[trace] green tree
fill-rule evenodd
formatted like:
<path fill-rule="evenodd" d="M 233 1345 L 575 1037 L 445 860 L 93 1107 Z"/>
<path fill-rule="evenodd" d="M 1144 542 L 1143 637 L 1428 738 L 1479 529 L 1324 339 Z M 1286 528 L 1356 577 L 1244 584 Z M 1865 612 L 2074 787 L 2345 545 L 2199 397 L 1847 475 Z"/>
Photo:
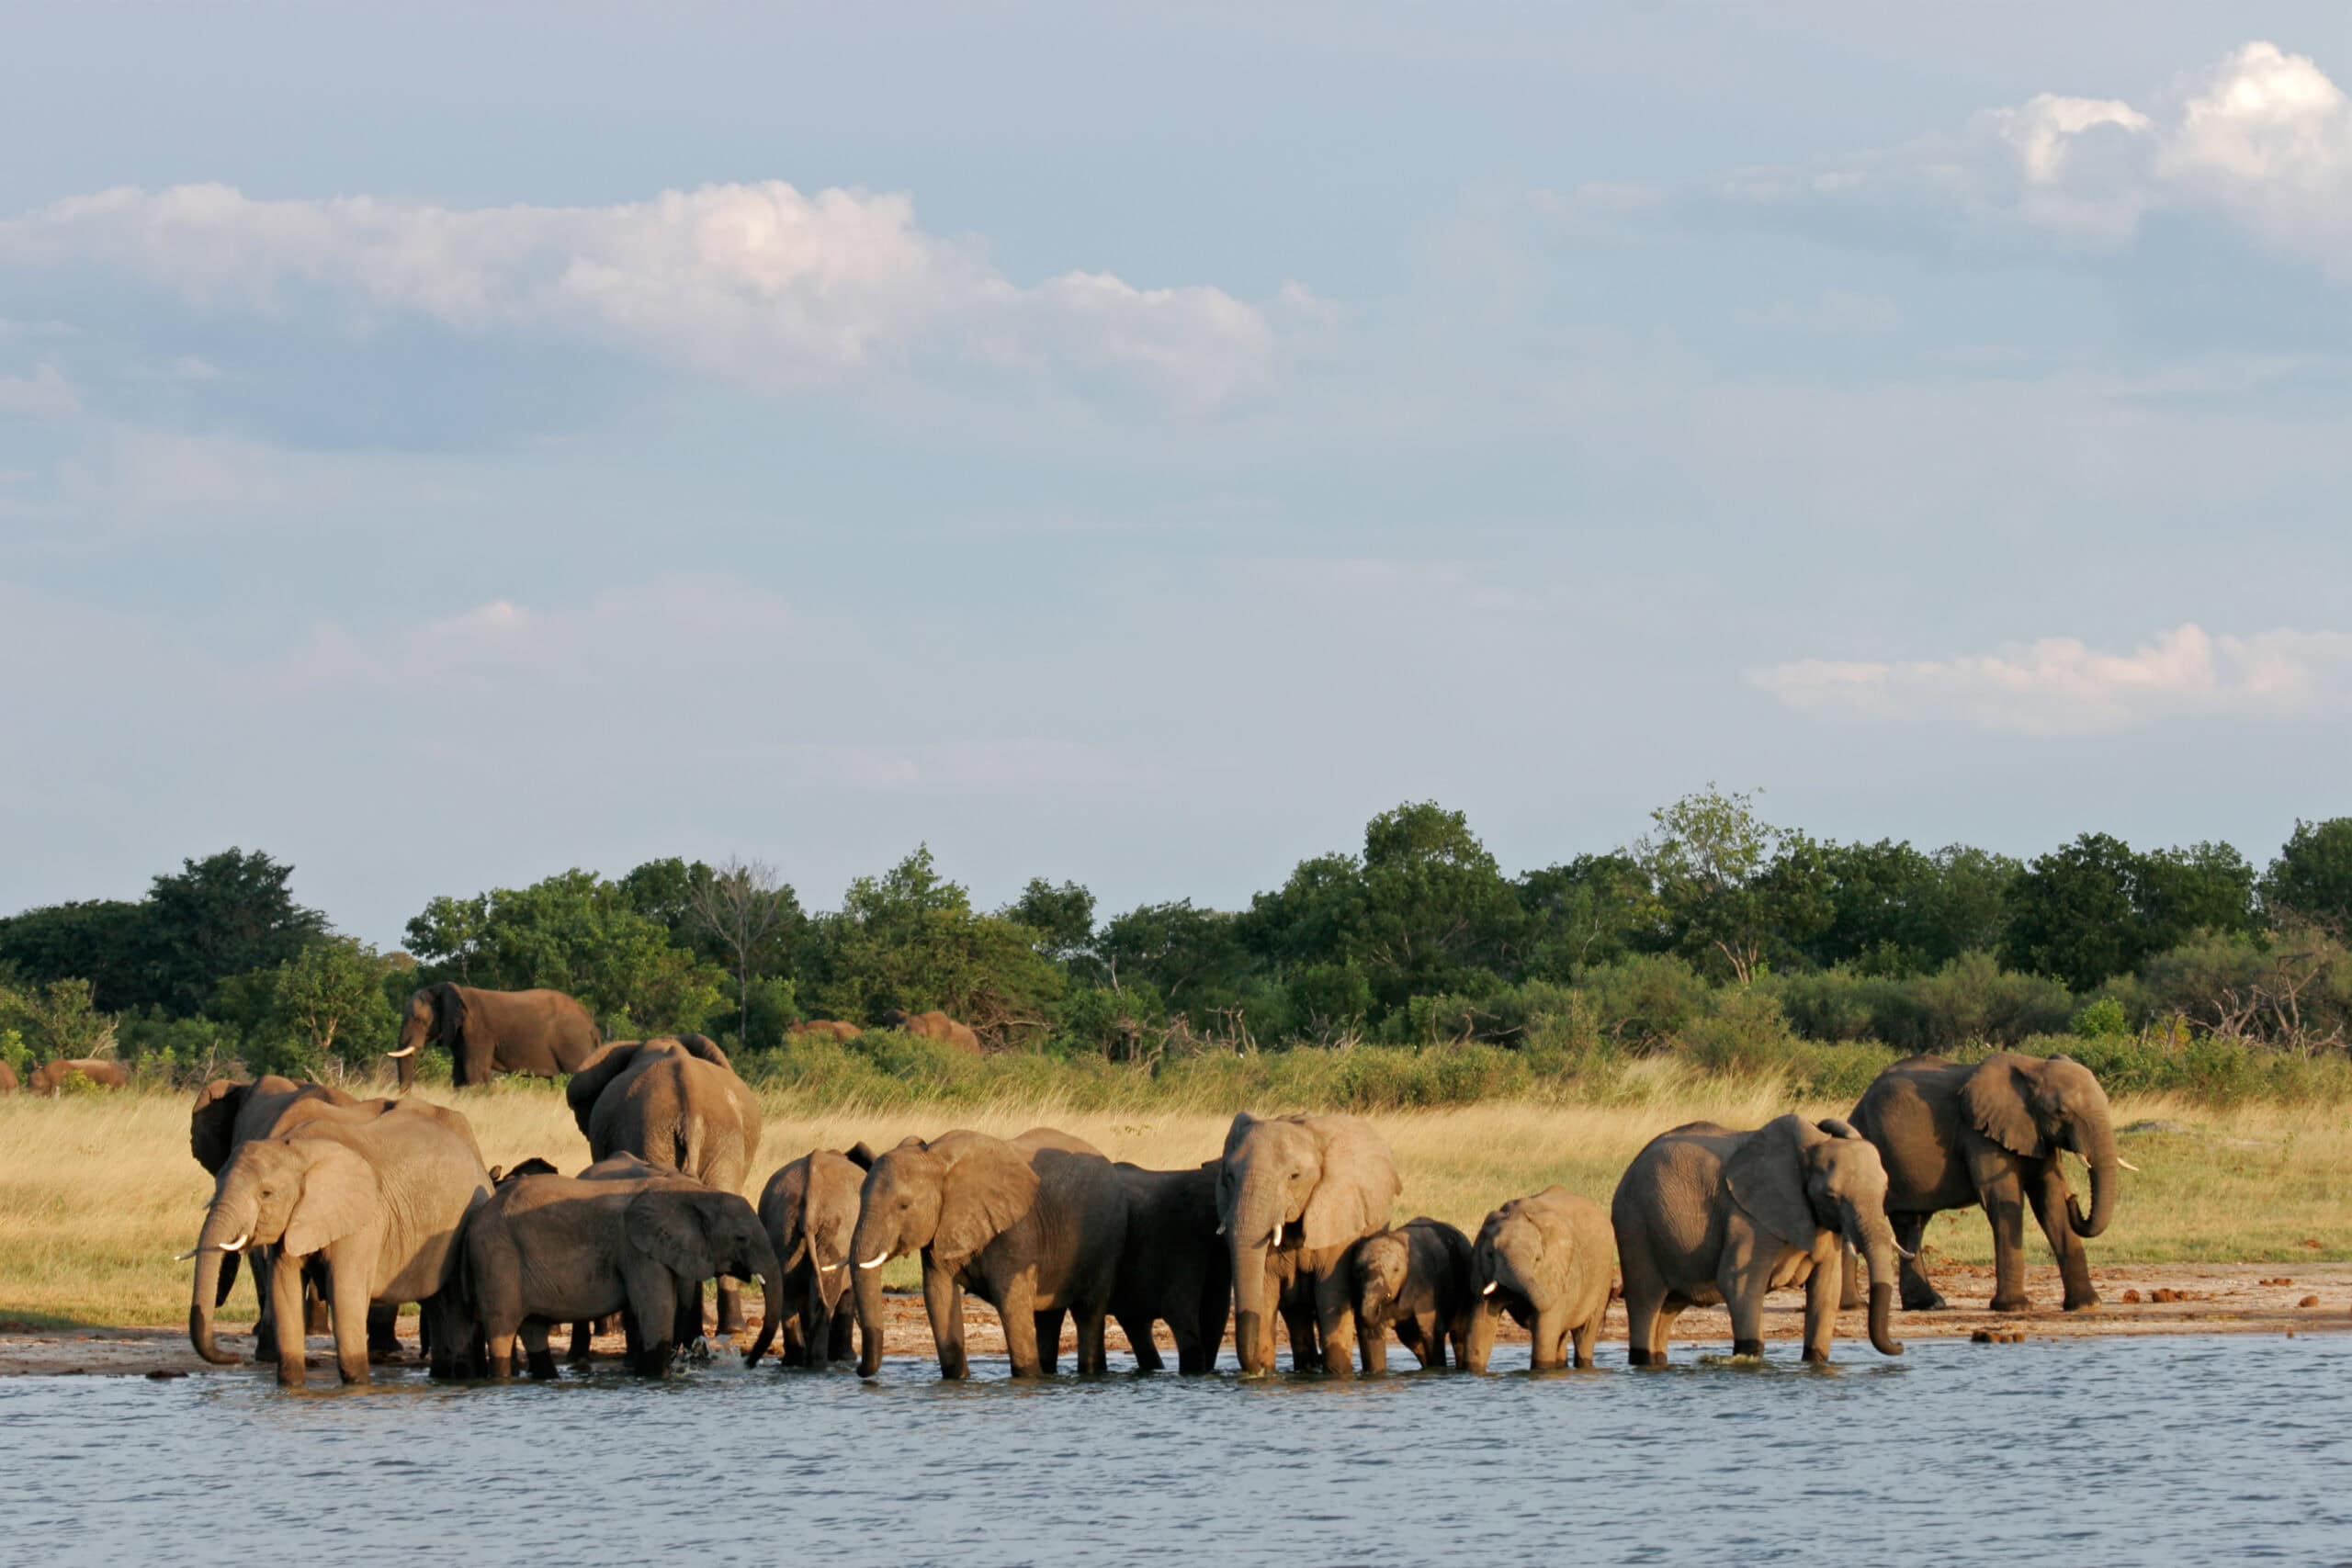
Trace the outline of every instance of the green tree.
<path fill-rule="evenodd" d="M 1579 855 L 1570 862 L 1526 873 L 1515 886 L 1527 922 L 1520 967 L 1526 976 L 1568 982 L 1589 966 L 1611 964 L 1637 953 L 1656 951 L 1664 942 L 1662 908 L 1646 872 L 1630 854 L 1621 852 Z"/>
<path fill-rule="evenodd" d="M 397 1015 L 385 986 L 391 962 L 355 938 L 334 936 L 316 942 L 283 964 L 224 980 L 210 1008 L 216 1018 L 236 1026 L 249 1043 L 252 1070 L 313 1071 L 332 1056 L 355 1065 L 371 1065 L 395 1043 Z"/>
<path fill-rule="evenodd" d="M 0 987 L 0 1031 L 11 1031 L 17 1034 L 35 1059 L 91 1056 L 107 1054 L 115 1043 L 119 1020 L 96 1007 L 89 980 L 71 976 L 20 989 Z"/>
<path fill-rule="evenodd" d="M 1067 881 L 1057 886 L 1039 876 L 1029 881 L 1019 898 L 1002 911 L 1004 916 L 1040 933 L 1039 950 L 1057 962 L 1069 963 L 1089 953 L 1093 945 L 1095 904 L 1094 897 L 1085 886 Z"/>
<path fill-rule="evenodd" d="M 1124 990 L 1142 980 L 1170 1006 L 1202 1023 L 1211 1010 L 1238 1005 L 1248 987 L 1257 962 L 1242 939 L 1238 917 L 1229 912 L 1198 908 L 1188 899 L 1137 908 L 1107 922 L 1094 943 L 1107 983 Z"/>
<path fill-rule="evenodd" d="M 1743 986 L 1749 982 L 1764 957 L 1769 932 L 1765 900 L 1758 897 L 1756 881 L 1787 835 L 1764 822 L 1754 810 L 1752 793 L 1722 791 L 1711 784 L 1652 812 L 1653 832 L 1634 845 L 1634 853 L 1658 892 L 1677 950 L 1695 962 L 1715 964 Z"/>
<path fill-rule="evenodd" d="M 190 1016 L 203 1010 L 224 977 L 285 963 L 328 931 L 324 915 L 296 903 L 287 885 L 293 868 L 261 852 L 232 849 L 200 860 L 186 860 L 182 873 L 156 876 L 142 912 L 137 942 L 141 984 L 134 1004 L 159 1006 L 175 1016 Z"/>
<path fill-rule="evenodd" d="M 2236 849 L 2223 842 L 2201 842 L 2187 847 L 2155 852 L 2141 856 L 2134 878 L 2135 907 L 2143 928 L 2141 938 L 2143 953 L 2157 952 L 2179 944 L 2199 931 L 2233 934 L 2250 931 L 2254 925 L 2256 873 Z"/>
<path fill-rule="evenodd" d="M 2071 843 L 2034 859 L 2010 886 L 2007 896 L 2008 919 L 2000 956 L 2009 968 L 2052 976 L 2077 991 L 2088 991 L 2112 976 L 2131 972 L 2148 953 L 2135 897 L 2141 859 L 2122 841 L 2109 835 L 2086 832 Z"/>
<path fill-rule="evenodd" d="M 2015 858 L 1953 843 L 1928 856 L 1933 874 L 1907 899 L 1901 947 L 1917 955 L 1917 973 L 1935 973 L 1965 953 L 1999 951 L 2005 936 L 2009 907 L 2008 889 L 2024 869 Z"/>
<path fill-rule="evenodd" d="M 0 920 L 0 973 L 13 972 L 22 982 L 40 984 L 78 976 L 91 982 L 95 1006 L 118 1012 L 134 1005 L 143 994 L 139 947 L 145 910 L 141 904 L 120 900 L 89 900 L 28 909 Z"/>
<path fill-rule="evenodd" d="M 486 894 L 465 897 L 438 896 L 430 899 L 423 912 L 406 922 L 404 931 L 409 947 L 420 959 L 437 967 L 435 978 L 454 980 L 461 984 L 475 984 L 472 972 L 474 960 L 481 951 L 490 919 L 490 898 Z"/>
<path fill-rule="evenodd" d="M 2263 876 L 2260 891 L 2265 916 L 2275 923 L 2287 923 L 2297 919 L 2322 923 L 2342 935 L 2352 934 L 2352 816 L 2315 821 L 2298 820 L 2293 831 Z"/>
<path fill-rule="evenodd" d="M 738 1006 L 737 1043 L 749 1047 L 755 982 L 775 973 L 803 920 L 796 895 L 764 862 L 730 859 L 717 868 L 695 867 L 708 874 L 690 881 L 686 894 L 689 926 L 717 946 L 733 975 Z"/>

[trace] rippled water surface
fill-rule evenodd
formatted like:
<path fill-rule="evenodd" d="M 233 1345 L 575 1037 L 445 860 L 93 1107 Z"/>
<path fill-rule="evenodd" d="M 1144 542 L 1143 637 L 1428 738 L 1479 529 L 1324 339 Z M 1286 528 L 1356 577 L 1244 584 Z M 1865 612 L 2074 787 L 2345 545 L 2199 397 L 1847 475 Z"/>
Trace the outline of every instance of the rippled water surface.
<path fill-rule="evenodd" d="M 396 1368 L 373 1388 L 283 1394 L 258 1371 L 175 1380 L 62 1378 L 0 1382 L 0 1449 L 12 1486 L 0 1557 L 12 1562 L 271 1560 L 649 1562 L 688 1552 L 698 1562 L 1131 1562 L 1182 1554 L 1208 1562 L 1799 1561 L 2087 1563 L 2352 1559 L 2352 1336 L 2039 1342 L 2000 1348 L 1916 1341 L 1899 1361 L 1845 1345 L 1838 1369 L 1804 1370 L 1782 1344 L 1766 1367 L 1700 1362 L 1635 1373 L 1611 1346 L 1592 1373 L 1406 1374 L 1363 1382 L 1112 1377 L 1015 1385 L 986 1360 L 960 1385 L 904 1357 L 878 1381 L 711 1365 L 652 1385 L 608 1371 L 553 1386 L 444 1387 Z"/>

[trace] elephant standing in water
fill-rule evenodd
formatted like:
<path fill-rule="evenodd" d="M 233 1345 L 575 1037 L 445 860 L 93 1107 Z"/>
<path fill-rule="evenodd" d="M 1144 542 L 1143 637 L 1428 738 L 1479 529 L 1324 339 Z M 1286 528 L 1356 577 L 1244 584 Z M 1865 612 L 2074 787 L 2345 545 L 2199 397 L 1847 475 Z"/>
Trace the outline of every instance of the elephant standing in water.
<path fill-rule="evenodd" d="M 1375 1233 L 1356 1243 L 1348 1258 L 1362 1364 L 1366 1373 L 1386 1371 L 1385 1340 L 1391 1329 L 1424 1368 L 1446 1366 L 1449 1341 L 1457 1363 L 1466 1358 L 1475 1297 L 1471 1277 L 1471 1243 L 1456 1226 L 1421 1216 L 1402 1226 Z"/>
<path fill-rule="evenodd" d="M 1566 1367 L 1572 1341 L 1576 1367 L 1592 1368 L 1594 1347 L 1605 1315 L 1614 1275 L 1615 1245 L 1608 1215 L 1598 1203 L 1556 1185 L 1531 1196 L 1513 1200 L 1487 1216 L 1472 1252 L 1472 1287 L 1478 1302 L 1464 1366 L 1476 1372 L 1487 1371 L 1499 1316 L 1507 1313 L 1532 1334 L 1532 1370 Z"/>
<path fill-rule="evenodd" d="M 198 1259 L 189 1317 L 190 1342 L 205 1360 L 223 1365 L 232 1359 L 214 1344 L 212 1322 L 224 1260 L 254 1245 L 268 1248 L 278 1383 L 298 1388 L 305 1380 L 301 1293 L 304 1267 L 315 1258 L 323 1268 L 341 1377 L 345 1383 L 368 1382 L 367 1322 L 370 1304 L 424 1301 L 436 1315 L 447 1309 L 439 1298 L 458 1258 L 457 1237 L 470 1207 L 492 1190 L 488 1174 L 469 1140 L 424 1111 L 402 1106 L 359 1122 L 322 1116 L 281 1137 L 254 1140 L 238 1148 L 222 1169 L 193 1257 Z M 444 1320 L 432 1335 L 436 1370 L 447 1370 L 463 1341 Z"/>
<path fill-rule="evenodd" d="M 395 1060 L 398 1084 L 404 1090 L 413 1084 L 421 1049 L 428 1043 L 443 1045 L 452 1053 L 452 1084 L 460 1088 L 487 1084 L 499 1073 L 521 1073 L 548 1078 L 576 1071 L 598 1048 L 603 1039 L 586 1008 L 567 994 L 548 989 L 513 991 L 492 990 L 445 982 L 417 989 L 406 1004 L 395 1049 L 388 1054 Z"/>
<path fill-rule="evenodd" d="M 2001 1051 L 1974 1065 L 1957 1065 L 1931 1055 L 1908 1057 L 1887 1067 L 1866 1090 L 1851 1122 L 1879 1150 L 1888 1176 L 1887 1211 L 1905 1256 L 1901 1271 L 1901 1303 L 1906 1310 L 1939 1310 L 1945 1306 L 1917 1255 L 1928 1219 L 1939 1211 L 1981 1205 L 1990 1220 L 1995 1247 L 1996 1287 L 1990 1306 L 1996 1312 L 2024 1312 L 2023 1213 L 2030 1204 L 2061 1270 L 2065 1311 L 2098 1307 L 2083 1239 L 2099 1237 L 2111 1221 L 2120 1187 L 2119 1170 L 2135 1168 L 2120 1158 L 2104 1091 L 2089 1069 L 2062 1055 L 2043 1059 Z M 2078 1154 L 2090 1168 L 2091 1208 L 2086 1216 L 2068 1189 L 2060 1151 Z M 1846 1296 L 1850 1306 L 1857 1292 L 1849 1258 Z"/>
<path fill-rule="evenodd" d="M 853 1234 L 858 1219 L 864 1180 L 876 1157 L 862 1141 L 846 1151 L 814 1150 L 776 1170 L 763 1188 L 757 1211 L 779 1261 L 782 1302 L 768 1308 L 771 1317 L 782 1317 L 782 1360 L 788 1365 L 823 1367 L 850 1356 L 854 1313 L 842 1311 Z"/>
<path fill-rule="evenodd" d="M 1153 1337 L 1153 1324 L 1165 1321 L 1176 1344 L 1179 1372 L 1190 1375 L 1212 1372 L 1225 1332 L 1231 1299 L 1228 1253 L 1218 1233 L 1217 1161 L 1187 1169 L 1153 1170 L 1121 1162 L 1116 1168 L 1126 1193 L 1126 1226 L 1112 1309 L 1142 1371 L 1160 1371 L 1166 1364 Z M 1051 1337 L 1058 1340 L 1058 1321 Z"/>
<path fill-rule="evenodd" d="M 596 1161 L 621 1153 L 635 1155 L 657 1168 L 677 1171 L 715 1190 L 741 1195 L 761 1139 L 761 1114 L 755 1096 L 734 1072 L 722 1050 L 702 1034 L 689 1035 L 608 1044 L 573 1074 L 566 1087 L 567 1100 Z M 718 1332 L 730 1336 L 746 1330 L 740 1289 L 729 1276 L 719 1277 Z M 698 1297 L 691 1336 L 681 1324 L 681 1338 L 698 1337 L 701 1324 Z"/>
<path fill-rule="evenodd" d="M 861 1376 L 874 1377 L 883 1360 L 885 1326 L 880 1267 L 896 1256 L 920 1250 L 926 1305 L 943 1378 L 967 1377 L 961 1297 L 966 1289 L 998 1309 L 1015 1377 L 1035 1377 L 1048 1370 L 1041 1347 L 1041 1321 L 1069 1313 L 1077 1318 L 1080 1373 L 1106 1371 L 1104 1331 L 1126 1226 L 1125 1192 L 1116 1169 L 1091 1145 L 1042 1127 L 1010 1141 L 964 1130 L 928 1142 L 911 1137 L 880 1156 L 865 1179 L 853 1245 Z"/>
<path fill-rule="evenodd" d="M 1873 1348 L 1891 1357 L 1903 1351 L 1889 1331 L 1898 1249 L 1883 1207 L 1887 1179 L 1876 1148 L 1846 1122 L 1832 1119 L 1815 1123 L 1790 1113 L 1753 1132 L 1735 1132 L 1707 1122 L 1686 1124 L 1653 1139 L 1634 1158 L 1615 1190 L 1611 1213 L 1623 1280 L 1632 1365 L 1664 1365 L 1673 1321 L 1685 1307 L 1723 1303 L 1730 1308 L 1736 1355 L 1761 1356 L 1764 1299 L 1770 1290 L 1804 1285 L 1806 1290 L 1804 1359 L 1826 1362 L 1834 1337 L 1840 1286 L 1839 1240 L 1850 1240 L 1868 1262 L 1871 1283 L 1869 1333 Z"/>
<path fill-rule="evenodd" d="M 1311 1365 L 1317 1347 L 1323 1371 L 1349 1371 L 1356 1339 L 1346 1255 L 1358 1240 L 1385 1227 L 1392 1204 L 1401 1190 L 1387 1146 L 1367 1122 L 1344 1113 L 1260 1119 L 1245 1111 L 1230 1125 L 1220 1164 L 1218 1209 L 1234 1275 L 1236 1348 L 1245 1374 L 1271 1372 L 1275 1353 L 1270 1306 L 1280 1304 L 1291 1331 L 1294 1371 Z"/>

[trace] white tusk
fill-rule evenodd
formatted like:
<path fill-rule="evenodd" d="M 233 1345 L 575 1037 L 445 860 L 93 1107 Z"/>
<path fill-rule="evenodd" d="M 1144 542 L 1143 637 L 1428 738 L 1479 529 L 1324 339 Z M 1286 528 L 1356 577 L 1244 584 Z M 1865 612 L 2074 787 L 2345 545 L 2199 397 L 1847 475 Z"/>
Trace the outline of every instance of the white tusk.
<path fill-rule="evenodd" d="M 415 1044 L 405 1048 L 393 1051 L 386 1054 L 390 1057 L 398 1058 L 406 1057 L 413 1055 L 418 1048 Z"/>
<path fill-rule="evenodd" d="M 233 1240 L 219 1244 L 223 1252 L 237 1252 L 242 1250 L 249 1241 L 251 1233 L 247 1231 Z"/>
<path fill-rule="evenodd" d="M 820 1265 L 820 1273 L 828 1274 L 840 1270 L 843 1265 L 838 1263 L 831 1265 Z"/>
<path fill-rule="evenodd" d="M 185 1261 L 196 1258 L 200 1248 L 197 1248 L 175 1256 L 173 1261 Z"/>
<path fill-rule="evenodd" d="M 868 1270 L 880 1267 L 888 1260 L 890 1255 L 887 1251 L 866 1261 L 862 1262 L 858 1265 L 859 1269 Z"/>
<path fill-rule="evenodd" d="M 1227 1235 L 1227 1224 L 1221 1220 L 1216 1230 L 1216 1235 L 1221 1236 Z"/>
<path fill-rule="evenodd" d="M 2118 1164 L 2123 1169 L 2136 1173 L 2140 1171 L 2140 1168 L 2119 1156 Z"/>
<path fill-rule="evenodd" d="M 1489 1281 L 1484 1288 L 1481 1293 L 1486 1296 L 1491 1296 L 1496 1291 L 1498 1287 L 1498 1281 Z"/>

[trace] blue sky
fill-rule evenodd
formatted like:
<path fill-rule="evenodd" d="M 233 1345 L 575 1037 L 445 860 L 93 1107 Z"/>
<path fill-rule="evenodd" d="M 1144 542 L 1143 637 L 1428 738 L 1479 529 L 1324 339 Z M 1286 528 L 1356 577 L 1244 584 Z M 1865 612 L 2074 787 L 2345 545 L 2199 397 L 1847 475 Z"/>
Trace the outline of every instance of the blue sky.
<path fill-rule="evenodd" d="M 768 859 L 816 906 L 922 840 L 987 903 L 1036 874 L 1087 881 L 1113 908 L 1179 895 L 1234 903 L 1407 797 L 1458 805 L 1514 869 L 1628 840 L 1652 806 L 1711 781 L 1761 789 L 1768 816 L 1817 833 L 2037 851 L 2093 826 L 2152 845 L 2224 836 L 2262 859 L 2298 818 L 2340 814 L 2351 694 L 2352 13 L 2333 6 L 1653 4 L 797 7 L 6 6 L 0 26 L 0 907 L 137 891 L 157 869 L 233 842 L 295 861 L 300 895 L 380 942 L 429 897 L 673 853 Z"/>

